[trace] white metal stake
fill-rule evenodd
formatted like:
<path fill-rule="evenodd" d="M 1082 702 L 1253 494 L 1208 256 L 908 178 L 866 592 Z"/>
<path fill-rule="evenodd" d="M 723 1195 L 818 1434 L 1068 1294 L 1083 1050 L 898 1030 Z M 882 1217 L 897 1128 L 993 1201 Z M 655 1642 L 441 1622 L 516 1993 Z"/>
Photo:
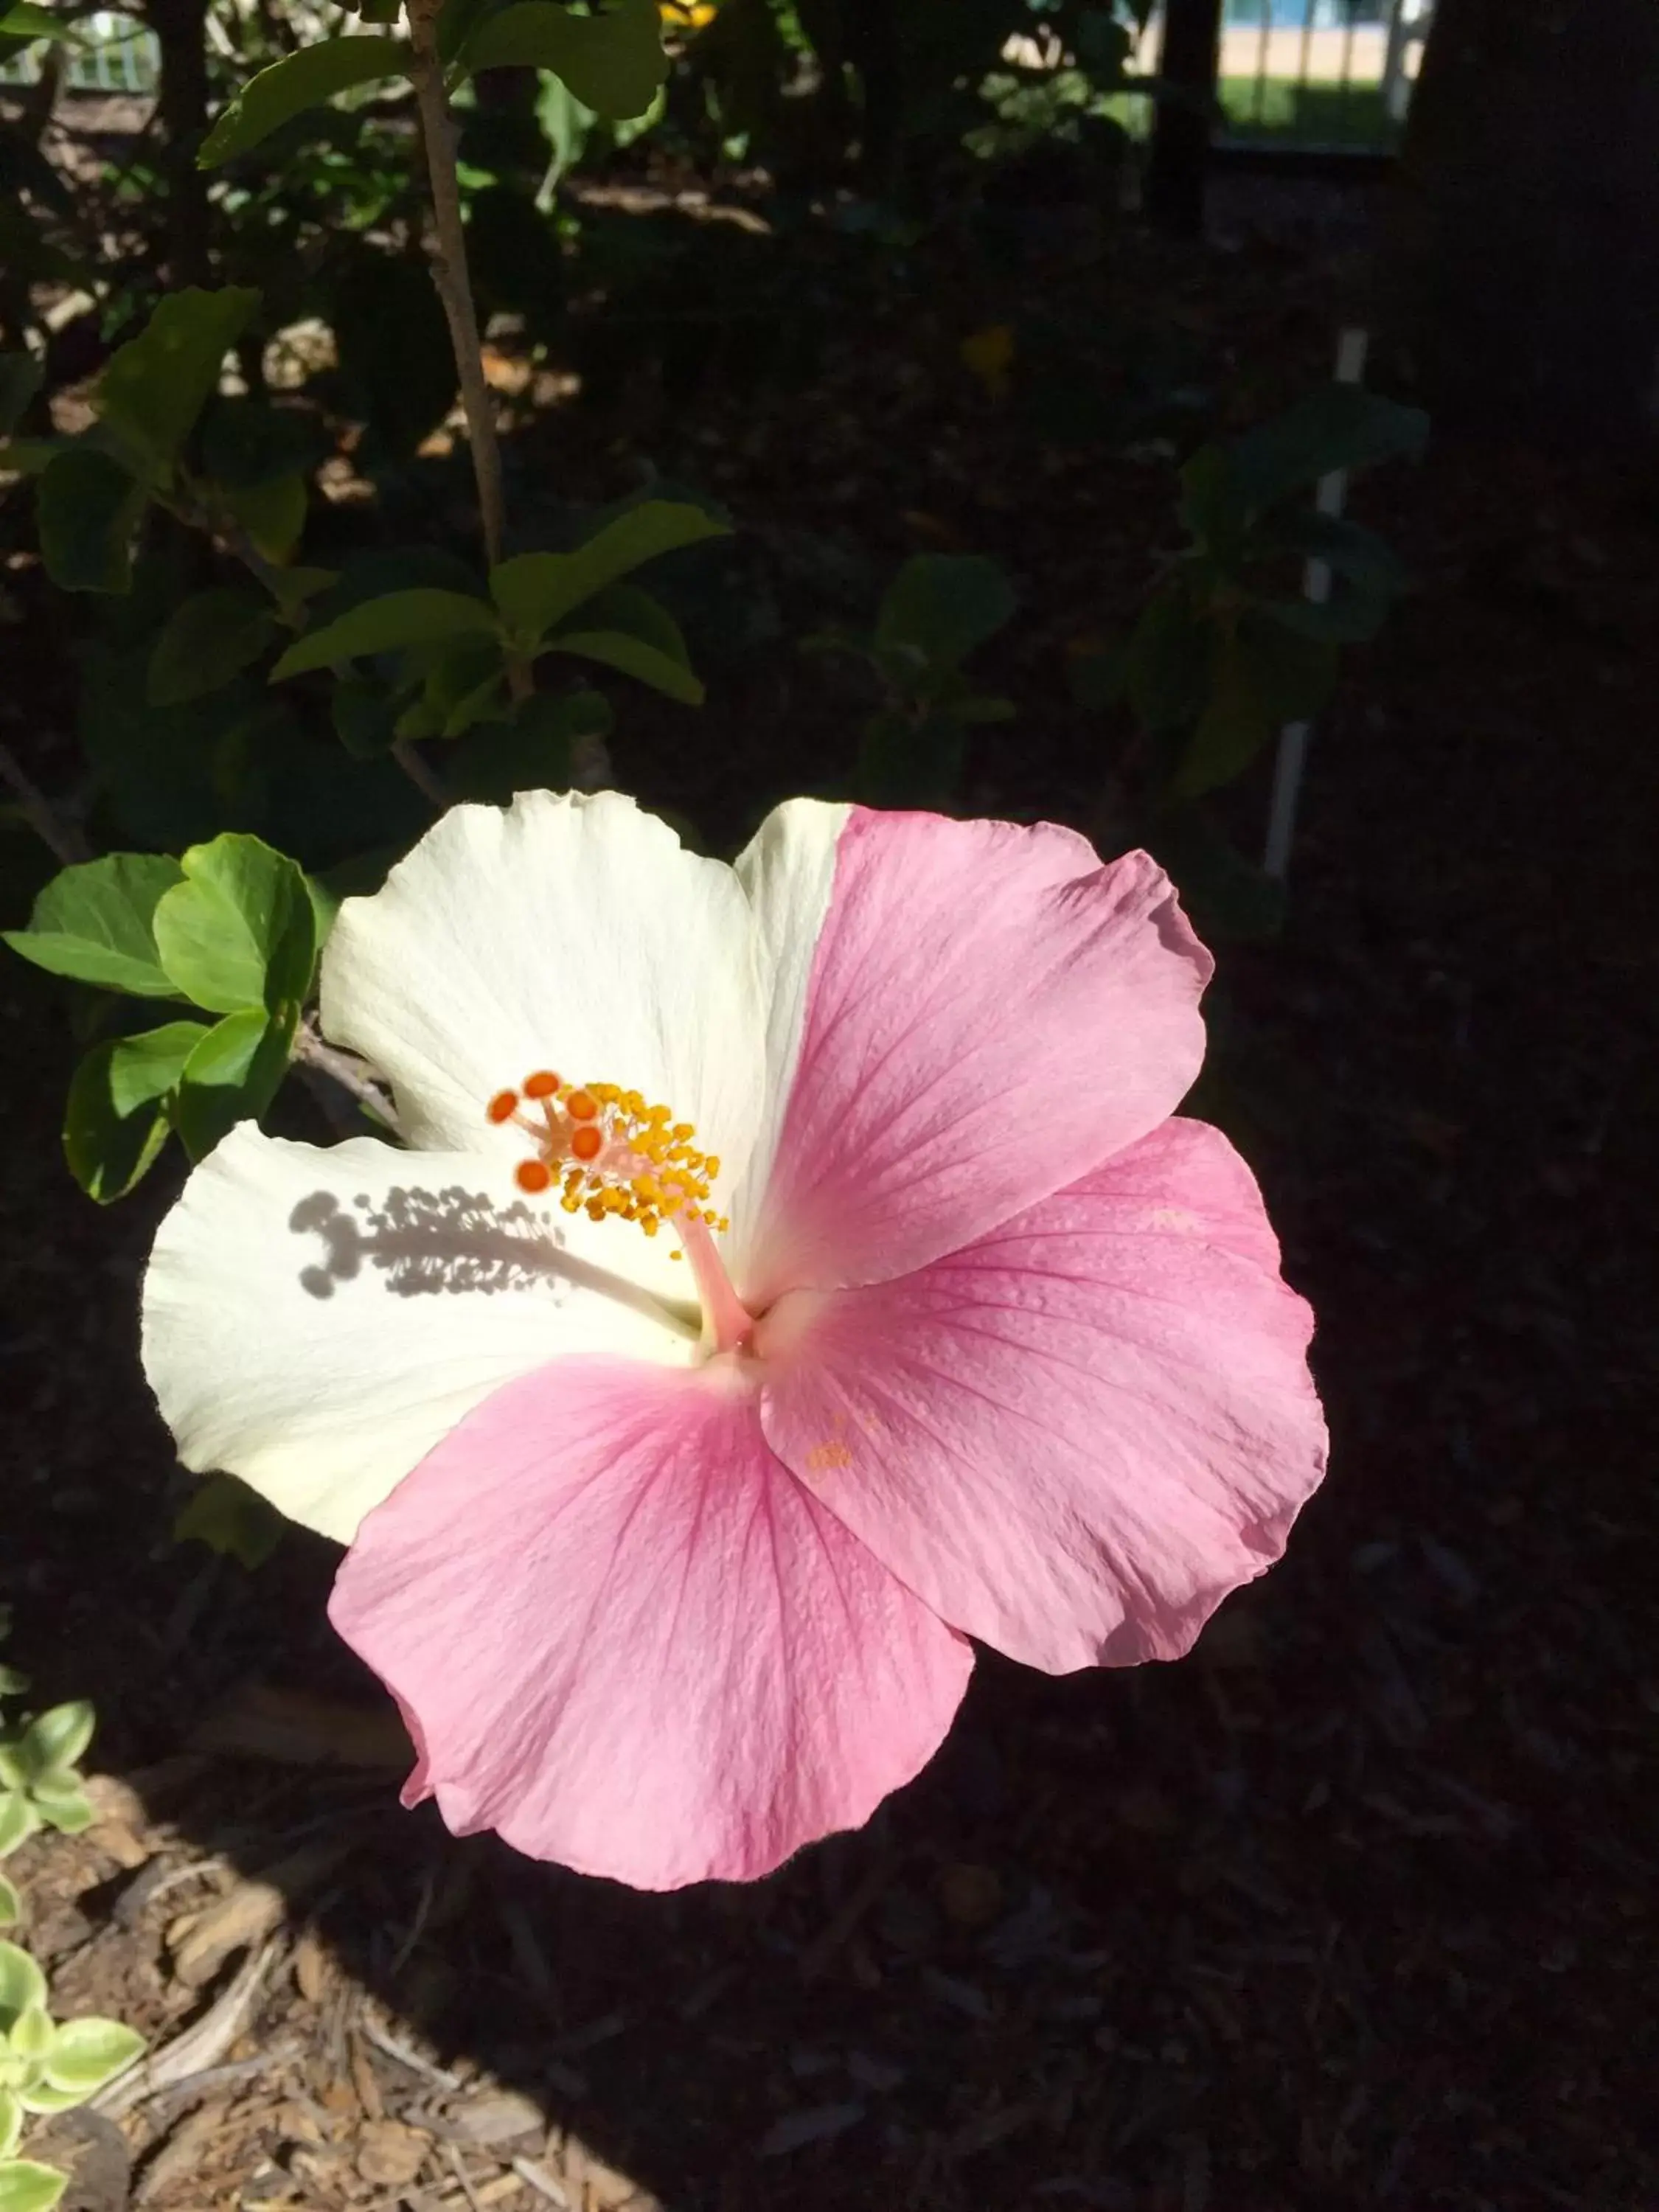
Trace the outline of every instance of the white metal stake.
<path fill-rule="evenodd" d="M 1300 721 L 1284 726 L 1279 740 L 1263 863 L 1266 873 L 1282 881 L 1286 873 L 1292 844 L 1299 794 L 1312 725 Z M 1362 381 L 1369 345 L 1369 331 L 1352 326 L 1340 332 L 1335 374 L 1338 382 L 1357 385 Z M 1346 471 L 1334 471 L 1321 478 L 1315 501 L 1318 513 L 1334 518 L 1341 515 L 1347 486 Z M 1316 557 L 1307 562 L 1304 579 L 1304 595 L 1310 603 L 1322 604 L 1329 599 L 1332 584 L 1331 572 L 1324 562 Z"/>

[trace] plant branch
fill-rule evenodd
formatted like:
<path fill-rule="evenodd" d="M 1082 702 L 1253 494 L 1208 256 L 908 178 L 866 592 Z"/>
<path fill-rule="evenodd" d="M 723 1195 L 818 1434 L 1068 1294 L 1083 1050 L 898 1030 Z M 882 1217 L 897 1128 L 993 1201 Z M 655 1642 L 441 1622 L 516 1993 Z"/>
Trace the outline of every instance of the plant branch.
<path fill-rule="evenodd" d="M 447 321 L 459 375 L 477 489 L 487 561 L 492 568 L 502 560 L 505 523 L 500 452 L 489 392 L 483 372 L 481 340 L 469 276 L 456 165 L 456 135 L 434 38 L 440 0 L 408 0 L 414 56 L 412 71 L 420 113 L 437 234 L 437 249 L 432 258 L 432 274 Z"/>
<path fill-rule="evenodd" d="M 430 769 L 410 741 L 400 738 L 394 741 L 391 748 L 391 757 L 402 771 L 441 812 L 450 805 L 450 794 L 434 772 Z"/>
<path fill-rule="evenodd" d="M 395 1133 L 401 1133 L 398 1118 L 390 1097 L 371 1077 L 366 1063 L 324 1042 L 310 1017 L 296 1030 L 293 1048 L 293 1059 L 322 1073 L 367 1107 Z"/>
<path fill-rule="evenodd" d="M 92 857 L 90 848 L 76 827 L 61 817 L 5 744 L 0 743 L 0 779 L 12 790 L 24 818 L 64 867 L 84 862 Z"/>

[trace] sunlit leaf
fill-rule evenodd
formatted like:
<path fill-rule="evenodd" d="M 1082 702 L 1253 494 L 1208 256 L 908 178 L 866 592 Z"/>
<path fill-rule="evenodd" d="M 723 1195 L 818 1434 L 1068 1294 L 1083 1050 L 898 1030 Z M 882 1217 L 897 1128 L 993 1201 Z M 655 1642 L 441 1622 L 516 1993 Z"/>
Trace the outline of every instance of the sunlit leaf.
<path fill-rule="evenodd" d="M 64 1135 L 66 1159 L 81 1188 L 99 1203 L 108 1204 L 129 1194 L 153 1164 L 165 1143 L 168 1127 L 164 1101 L 179 1082 L 190 1054 L 206 1031 L 204 1024 L 185 1021 L 94 1047 L 77 1066 L 68 1094 Z"/>
<path fill-rule="evenodd" d="M 694 504 L 650 501 L 630 508 L 604 526 L 584 544 L 568 553 L 530 553 L 501 563 L 490 574 L 490 590 L 507 629 L 523 646 L 531 647 L 570 612 L 655 557 L 729 532 L 726 526 Z"/>
<path fill-rule="evenodd" d="M 217 387 L 224 358 L 258 307 L 260 295 L 253 289 L 231 287 L 212 291 L 192 288 L 169 294 L 160 302 L 143 332 L 115 352 L 99 380 L 94 398 L 103 422 L 143 465 L 165 477 L 206 403 Z"/>
<path fill-rule="evenodd" d="M 161 896 L 184 879 L 179 863 L 162 855 L 118 854 L 64 869 L 39 893 L 27 930 L 3 933 L 4 942 L 26 959 L 58 975 L 142 996 L 176 997 L 177 988 L 161 967 L 153 933 L 153 915 Z"/>
<path fill-rule="evenodd" d="M 492 635 L 499 625 L 489 603 L 461 592 L 421 586 L 372 599 L 305 635 L 281 658 L 272 672 L 273 682 L 355 659 L 470 634 Z"/>
<path fill-rule="evenodd" d="M 315 951 L 315 923 L 303 873 L 295 863 L 249 835 L 228 833 L 185 852 L 181 861 L 185 879 L 165 895 L 156 907 L 153 924 L 160 960 L 178 989 L 208 1011 L 228 1014 L 254 1006 L 272 1013 L 301 1002 L 309 987 Z"/>
<path fill-rule="evenodd" d="M 466 72 L 505 66 L 530 66 L 551 70 L 586 107 L 614 121 L 645 113 L 668 74 L 657 0 L 624 0 L 604 12 L 586 17 L 573 15 L 550 0 L 520 0 L 485 19 L 463 42 L 458 59 Z"/>
<path fill-rule="evenodd" d="M 246 1484 L 232 1476 L 214 1474 L 198 1483 L 174 1521 L 172 1532 L 174 1542 L 198 1540 L 216 1554 L 234 1559 L 251 1571 L 264 1564 L 280 1543 L 285 1524 L 281 1515 Z"/>
<path fill-rule="evenodd" d="M 96 2017 L 85 2017 L 58 2024 L 45 2056 L 44 2070 L 46 2081 L 54 2088 L 82 2096 L 88 2096 L 126 2069 L 144 2052 L 145 2039 L 135 2030 L 115 2021 Z"/>
<path fill-rule="evenodd" d="M 0 2166 L 0 2212 L 52 2212 L 67 2186 L 67 2176 L 35 2160 L 13 2160 Z"/>
<path fill-rule="evenodd" d="M 15 1943 L 0 1940 L 0 2032 L 9 2033 L 17 2020 L 33 2008 L 44 2007 L 47 2000 L 47 1987 L 44 1973 L 30 1954 Z"/>
<path fill-rule="evenodd" d="M 73 1767 L 80 1760 L 91 1740 L 95 1726 L 95 1710 L 88 1700 L 74 1700 L 55 1706 L 33 1721 L 17 1748 L 25 1773 L 35 1779 L 56 1769 Z"/>
<path fill-rule="evenodd" d="M 325 103 L 343 90 L 406 72 L 410 49 L 401 38 L 356 35 L 325 40 L 305 47 L 255 75 L 217 118 L 198 157 L 200 167 L 211 167 L 253 148 L 295 115 Z"/>
<path fill-rule="evenodd" d="M 288 1066 L 295 1021 L 294 1010 L 270 1017 L 258 1008 L 249 1008 L 226 1017 L 208 1032 L 186 1064 L 174 1109 L 174 1125 L 192 1160 L 204 1158 L 240 1121 L 258 1118 L 274 1097 Z"/>

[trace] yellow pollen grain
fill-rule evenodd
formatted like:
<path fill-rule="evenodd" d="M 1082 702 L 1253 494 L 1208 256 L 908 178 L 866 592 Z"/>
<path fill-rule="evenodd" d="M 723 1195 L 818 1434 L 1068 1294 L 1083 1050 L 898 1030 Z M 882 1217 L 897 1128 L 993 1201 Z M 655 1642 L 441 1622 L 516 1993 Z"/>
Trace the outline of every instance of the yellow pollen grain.
<path fill-rule="evenodd" d="M 613 1216 L 637 1224 L 647 1237 L 656 1237 L 665 1221 L 685 1212 L 722 1231 L 730 1225 L 710 1205 L 713 1184 L 721 1170 L 720 1158 L 696 1149 L 694 1124 L 673 1121 L 667 1106 L 648 1103 L 641 1093 L 608 1082 L 559 1082 L 544 1072 L 526 1079 L 522 1092 L 497 1092 L 489 1105 L 490 1118 L 501 1118 L 506 1100 L 531 1096 L 542 1107 L 545 1129 L 531 1131 L 536 1150 L 518 1172 L 521 1185 L 538 1175 L 568 1214 L 584 1212 L 596 1223 Z"/>

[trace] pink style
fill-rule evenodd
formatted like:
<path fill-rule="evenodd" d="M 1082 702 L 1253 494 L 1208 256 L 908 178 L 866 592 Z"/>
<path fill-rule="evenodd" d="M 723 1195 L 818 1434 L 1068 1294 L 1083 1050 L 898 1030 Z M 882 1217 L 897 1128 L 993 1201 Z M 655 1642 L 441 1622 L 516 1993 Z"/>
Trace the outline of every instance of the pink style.
<path fill-rule="evenodd" d="M 623 1049 L 617 1073 L 679 1072 L 717 1126 L 708 1133 L 668 1091 L 626 1090 L 552 1028 L 523 1064 L 479 1073 L 470 1109 L 514 1149 L 495 1161 L 602 1266 L 649 1254 L 649 1290 L 678 1334 L 621 1342 L 564 1335 L 538 1360 L 532 1331 L 503 1310 L 512 1346 L 410 1427 L 401 1473 L 344 1452 L 338 1478 L 357 1498 L 330 1617 L 396 1695 L 418 1749 L 405 1802 L 432 1796 L 456 1832 L 492 1828 L 524 1852 L 650 1889 L 763 1876 L 815 1838 L 860 1823 L 938 1749 L 965 1690 L 975 1638 L 1050 1673 L 1180 1656 L 1226 1594 L 1270 1566 L 1324 1468 L 1324 1425 L 1305 1360 L 1311 1316 L 1279 1277 L 1278 1248 L 1251 1173 L 1218 1131 L 1173 1115 L 1203 1056 L 1199 1000 L 1212 969 L 1162 872 L 1142 853 L 1105 865 L 1071 831 L 793 804 L 772 816 L 731 878 L 753 951 L 739 1014 L 710 1013 L 748 1067 L 732 1085 L 701 1043 Z M 457 1109 L 436 1066 L 441 1006 L 412 1042 L 371 996 L 393 952 L 419 959 L 422 932 L 468 931 L 471 879 L 520 866 L 587 867 L 601 908 L 618 874 L 591 820 L 538 794 L 462 837 L 443 823 L 376 899 L 347 904 L 324 985 L 324 1021 L 405 1086 L 426 1085 L 424 1143 L 450 1143 Z M 197 1455 L 232 1443 L 285 1510 L 331 1524 L 276 1442 L 217 1427 L 170 1347 L 212 1212 L 228 1231 L 258 1176 L 234 1163 L 157 1252 L 146 1346 L 161 1405 Z M 664 1004 L 658 1024 L 696 1028 L 701 1007 Z M 453 881 L 421 856 L 449 830 Z"/>

